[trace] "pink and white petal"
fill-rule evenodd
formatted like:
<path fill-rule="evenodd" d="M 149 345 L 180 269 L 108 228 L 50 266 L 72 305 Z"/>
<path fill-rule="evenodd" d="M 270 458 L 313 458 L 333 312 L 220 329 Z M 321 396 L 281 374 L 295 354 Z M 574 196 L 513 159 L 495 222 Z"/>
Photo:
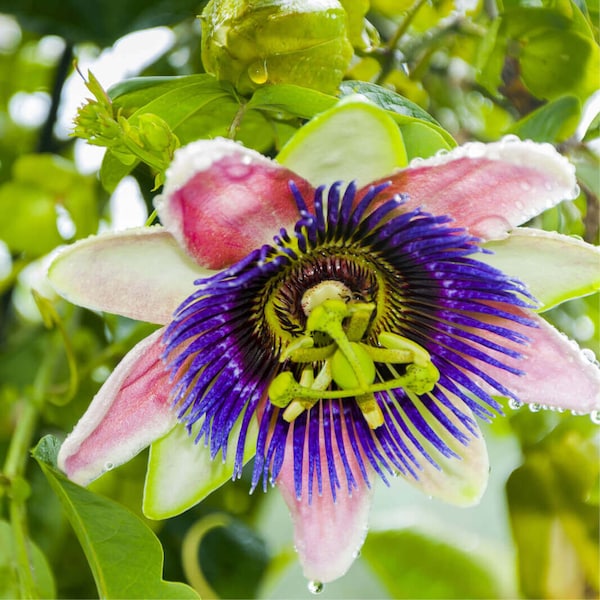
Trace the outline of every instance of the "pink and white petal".
<path fill-rule="evenodd" d="M 118 314 L 139 320 L 160 324 L 168 323 L 179 304 L 194 291 L 193 280 L 212 274 L 194 263 L 179 246 L 171 234 L 161 227 L 133 229 L 90 237 L 65 248 L 52 263 L 48 272 L 49 280 L 57 291 L 70 302 L 92 309 Z"/>
<path fill-rule="evenodd" d="M 107 471 L 128 461 L 150 444 L 170 431 L 177 422 L 175 411 L 171 409 L 169 374 L 161 361 L 163 329 L 159 329 L 136 345 L 122 360 L 93 399 L 88 409 L 61 446 L 58 456 L 58 466 L 72 480 L 82 485 L 86 485 Z"/>
<path fill-rule="evenodd" d="M 432 444 L 411 422 L 406 414 L 404 420 L 409 426 L 414 436 L 437 464 L 438 469 L 421 456 L 414 443 L 404 435 L 404 442 L 417 458 L 422 468 L 417 471 L 417 479 L 408 474 L 404 476 L 405 480 L 428 496 L 434 497 L 453 505 L 465 507 L 476 505 L 480 500 L 486 490 L 489 476 L 489 463 L 486 443 L 473 414 L 463 401 L 448 391 L 445 391 L 446 399 L 464 414 L 470 425 L 470 429 L 447 407 L 432 398 L 446 418 L 469 440 L 465 445 L 453 435 L 427 410 L 422 405 L 414 404 L 422 416 L 435 433 L 458 457 L 446 457 L 437 451 Z M 398 406 L 399 413 L 404 415 L 402 407 Z"/>
<path fill-rule="evenodd" d="M 600 289 L 600 248 L 591 245 L 572 237 L 536 229 L 519 228 L 512 231 L 506 239 L 487 243 L 483 246 L 494 254 L 480 254 L 478 259 L 525 283 L 532 294 L 540 304 L 540 309 L 547 310 L 564 301 L 592 293 Z"/>
<path fill-rule="evenodd" d="M 318 115 L 297 131 L 287 143 L 277 157 L 277 161 L 305 178 L 316 187 L 320 185 L 330 185 L 337 181 L 348 183 L 355 180 L 360 187 L 377 178 L 382 177 L 407 164 L 407 157 L 403 140 L 396 122 L 382 110 L 366 101 L 361 95 L 344 97 L 335 107 Z"/>
<path fill-rule="evenodd" d="M 271 242 L 274 236 L 279 234 L 281 227 L 292 230 L 299 216 L 288 182 L 293 181 L 306 198 L 312 199 L 313 191 L 309 183 L 284 167 L 231 140 L 219 138 L 194 142 L 176 151 L 174 160 L 166 174 L 166 183 L 162 194 L 156 198 L 155 204 L 162 222 L 192 257 L 202 266 L 212 269 L 222 269 L 240 260 L 253 250 Z"/>
<path fill-rule="evenodd" d="M 585 414 L 600 409 L 600 370 L 576 344 L 538 315 L 513 308 L 512 311 L 534 321 L 536 328 L 512 323 L 510 328 L 529 338 L 527 346 L 498 340 L 494 340 L 521 353 L 522 359 L 508 359 L 498 354 L 497 358 L 522 371 L 523 375 L 516 375 L 495 367 L 474 360 L 477 367 L 488 374 L 509 390 L 522 402 L 566 409 Z"/>
<path fill-rule="evenodd" d="M 476 142 L 463 145 L 444 154 L 427 159 L 417 159 L 412 161 L 408 168 L 388 177 L 392 184 L 381 198 L 404 192 L 408 197 L 405 207 L 409 209 L 420 207 L 433 214 L 451 216 L 459 226 L 468 228 L 470 232 L 484 240 L 503 239 L 510 230 L 555 205 L 562 200 L 575 198 L 578 194 L 574 167 L 550 145 L 518 140 L 514 138 L 507 138 L 498 142 L 486 144 Z"/>
<path fill-rule="evenodd" d="M 296 498 L 294 482 L 294 468 L 292 434 L 290 430 L 283 465 L 276 481 L 277 486 L 290 511 L 294 528 L 294 537 L 295 547 L 306 579 L 323 583 L 332 581 L 344 575 L 357 557 L 367 534 L 369 513 L 374 489 L 364 482 L 356 459 L 351 452 L 347 453 L 348 463 L 356 477 L 357 487 L 349 494 L 343 483 L 334 502 L 327 478 L 323 483 L 323 494 L 318 496 L 315 484 L 311 501 L 309 501 L 305 482 L 305 487 L 301 499 Z M 338 474 L 345 472 L 342 460 L 338 452 L 334 450 L 335 467 Z M 371 483 L 375 480 L 375 472 L 365 460 L 366 473 Z M 323 436 L 321 429 L 321 463 L 326 464 Z M 308 456 L 305 448 L 305 466 Z M 345 446 L 350 449 L 349 440 Z"/>
<path fill-rule="evenodd" d="M 210 450 L 202 442 L 196 443 L 195 439 L 203 421 L 197 422 L 190 434 L 184 425 L 178 424 L 167 435 L 156 441 L 151 446 L 143 498 L 143 513 L 151 519 L 166 519 L 181 513 L 198 503 L 232 477 L 241 422 L 241 417 L 233 428 L 228 445 L 226 461 L 219 455 L 213 460 L 210 455 Z M 245 465 L 255 454 L 258 429 L 257 421 L 253 419 L 248 427 L 243 460 Z"/>

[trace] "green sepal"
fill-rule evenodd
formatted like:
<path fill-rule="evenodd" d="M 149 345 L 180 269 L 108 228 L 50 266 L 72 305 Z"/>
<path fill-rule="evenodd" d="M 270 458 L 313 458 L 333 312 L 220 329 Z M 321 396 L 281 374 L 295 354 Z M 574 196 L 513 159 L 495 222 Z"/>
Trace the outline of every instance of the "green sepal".
<path fill-rule="evenodd" d="M 295 134 L 284 147 L 277 157 L 278 162 L 302 176 L 315 185 L 327 185 L 339 180 L 347 182 L 354 181 L 360 186 L 387 175 L 407 164 L 407 157 L 401 134 L 395 122 L 386 112 L 358 96 L 353 96 L 339 102 L 336 106 L 312 119 Z"/>
<path fill-rule="evenodd" d="M 195 443 L 195 437 L 201 423 L 197 423 L 190 435 L 184 425 L 179 424 L 166 436 L 151 445 L 143 499 L 143 513 L 151 519 L 164 519 L 177 515 L 197 504 L 232 477 L 236 451 L 242 417 L 240 417 L 234 426 L 230 435 L 225 462 L 220 455 L 211 460 L 209 448 L 205 447 L 203 441 Z M 258 430 L 257 419 L 251 418 L 246 436 L 243 461 L 245 465 L 254 455 Z"/>
<path fill-rule="evenodd" d="M 484 247 L 494 253 L 480 255 L 479 260 L 497 268 L 509 276 L 514 277 L 526 284 L 529 290 L 539 303 L 539 310 L 545 311 L 567 300 L 593 293 L 600 289 L 600 249 L 575 238 L 553 232 L 524 228 L 517 228 L 506 239 L 485 243 Z"/>

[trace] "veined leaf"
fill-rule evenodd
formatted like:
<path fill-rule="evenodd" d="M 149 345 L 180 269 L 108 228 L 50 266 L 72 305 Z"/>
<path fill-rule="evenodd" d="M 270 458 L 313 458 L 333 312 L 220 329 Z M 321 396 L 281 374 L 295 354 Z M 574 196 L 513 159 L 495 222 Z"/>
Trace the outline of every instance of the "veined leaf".
<path fill-rule="evenodd" d="M 517 122 L 510 131 L 523 139 L 529 139 L 539 142 L 562 142 L 574 133 L 578 125 L 581 113 L 581 104 L 577 97 L 571 96 L 563 96 L 544 105 Z"/>
<path fill-rule="evenodd" d="M 45 436 L 33 451 L 34 456 L 61 502 L 69 520 L 81 544 L 90 566 L 100 597 L 105 598 L 199 598 L 193 589 L 182 583 L 165 582 L 162 578 L 163 553 L 158 540 L 140 518 L 113 501 L 95 494 L 70 481 L 56 469 L 55 464 L 59 443 L 53 436 Z"/>
<path fill-rule="evenodd" d="M 258 109 L 268 111 L 285 112 L 297 117 L 310 118 L 334 106 L 337 101 L 336 97 L 315 90 L 290 84 L 267 85 L 257 89 L 248 103 L 248 108 Z"/>
<path fill-rule="evenodd" d="M 341 96 L 359 94 L 365 97 L 374 104 L 388 111 L 400 126 L 410 123 L 420 122 L 425 124 L 438 133 L 446 144 L 445 149 L 455 147 L 456 143 L 450 134 L 438 124 L 435 119 L 419 106 L 395 92 L 372 83 L 359 81 L 344 81 L 340 86 Z"/>

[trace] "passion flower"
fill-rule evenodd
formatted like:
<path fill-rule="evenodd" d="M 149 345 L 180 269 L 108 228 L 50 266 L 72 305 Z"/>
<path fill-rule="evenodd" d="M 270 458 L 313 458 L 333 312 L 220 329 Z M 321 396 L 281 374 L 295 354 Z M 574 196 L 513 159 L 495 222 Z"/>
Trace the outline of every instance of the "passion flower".
<path fill-rule="evenodd" d="M 501 409 L 496 397 L 590 412 L 599 408 L 599 370 L 585 355 L 534 312 L 536 302 L 526 284 L 490 265 L 486 242 L 498 240 L 497 257 L 511 249 L 511 229 L 560 199 L 575 197 L 574 169 L 550 147 L 510 139 L 490 145 L 472 144 L 412 165 L 366 186 L 349 182 L 319 185 L 230 140 L 199 141 L 178 150 L 156 207 L 164 226 L 98 236 L 75 244 L 58 257 L 49 273 L 62 295 L 82 305 L 166 325 L 130 351 L 108 379 L 60 450 L 59 465 L 72 480 L 85 484 L 152 444 L 144 510 L 153 517 L 175 514 L 194 504 L 228 477 L 240 477 L 243 465 L 253 456 L 252 488 L 276 482 L 293 515 L 297 551 L 308 579 L 328 582 L 347 571 L 364 539 L 373 484 L 397 474 L 429 494 L 464 506 L 479 501 L 490 469 L 476 418 L 488 419 Z M 545 286 L 536 282 L 540 303 L 556 296 L 555 285 L 588 291 L 598 251 L 569 237 L 536 235 L 535 274 L 549 273 Z M 553 262 L 539 267 L 557 242 L 576 264 L 568 278 L 552 272 Z M 372 149 L 359 143 L 347 156 L 364 170 Z M 350 107 L 356 118 L 372 119 L 373 110 L 360 103 Z M 294 155 L 314 151 L 307 136 Z M 505 266 L 528 275 L 520 261 Z"/>

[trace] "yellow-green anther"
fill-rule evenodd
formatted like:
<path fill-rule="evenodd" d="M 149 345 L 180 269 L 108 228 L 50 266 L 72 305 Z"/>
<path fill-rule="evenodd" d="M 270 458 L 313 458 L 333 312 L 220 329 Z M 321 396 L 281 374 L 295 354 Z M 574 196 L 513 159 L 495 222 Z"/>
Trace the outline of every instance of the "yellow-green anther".
<path fill-rule="evenodd" d="M 306 402 L 301 401 L 296 399 L 291 402 L 284 411 L 282 416 L 285 421 L 291 422 L 297 418 L 301 414 L 311 406 L 306 406 Z M 314 400 L 313 404 L 318 401 Z"/>
<path fill-rule="evenodd" d="M 301 396 L 306 389 L 319 390 L 325 389 L 331 383 L 331 377 L 329 365 L 324 365 L 316 379 L 314 377 L 314 373 L 312 367 L 307 367 L 303 370 L 301 375 L 300 384 L 296 389 Z M 318 399 L 314 398 L 310 399 L 300 396 L 291 401 L 282 415 L 285 421 L 291 422 L 303 412 L 311 408 L 317 403 Z"/>
<path fill-rule="evenodd" d="M 393 349 L 377 347 L 365 345 L 366 350 L 372 358 L 374 362 L 392 364 L 405 364 L 414 362 L 414 355 L 412 351 L 408 350 Z"/>
<path fill-rule="evenodd" d="M 409 339 L 389 332 L 381 332 L 378 337 L 378 341 L 385 347 L 390 349 L 407 350 L 413 353 L 413 362 L 417 365 L 427 367 L 431 362 L 431 358 L 429 353 L 423 347 Z"/>
<path fill-rule="evenodd" d="M 284 371 L 276 376 L 269 385 L 268 396 L 271 403 L 281 408 L 286 407 L 295 397 L 298 385 L 294 378 L 292 373 L 288 371 Z"/>
<path fill-rule="evenodd" d="M 356 398 L 357 403 L 370 428 L 375 429 L 384 423 L 384 416 L 373 394 L 371 393 L 358 396 Z"/>
<path fill-rule="evenodd" d="M 423 367 L 415 364 L 409 365 L 406 369 L 406 373 L 402 378 L 404 382 L 401 387 L 420 395 L 431 391 L 439 379 L 441 374 L 432 362 Z"/>
<path fill-rule="evenodd" d="M 349 342 L 349 345 L 352 350 L 352 354 L 350 357 L 340 349 L 335 352 L 331 361 L 331 368 L 332 378 L 340 388 L 345 390 L 352 389 L 359 389 L 367 392 L 368 386 L 373 383 L 376 373 L 373 361 L 369 354 L 362 344 L 355 342 Z"/>

